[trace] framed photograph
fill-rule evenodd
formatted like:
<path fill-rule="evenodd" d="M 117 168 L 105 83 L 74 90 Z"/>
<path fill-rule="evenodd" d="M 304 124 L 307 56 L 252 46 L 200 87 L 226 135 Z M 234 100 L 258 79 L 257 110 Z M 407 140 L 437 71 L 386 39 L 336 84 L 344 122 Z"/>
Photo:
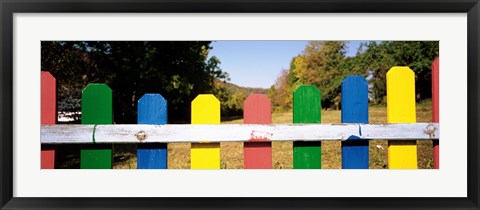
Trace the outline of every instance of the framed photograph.
<path fill-rule="evenodd" d="M 2 1 L 1 48 L 1 87 L 0 209 L 65 209 L 74 208 L 97 209 L 212 209 L 264 209 L 277 208 L 300 209 L 359 209 L 382 208 L 418 209 L 478 209 L 478 126 L 479 0 L 456 1 L 452 0 L 412 1 L 405 2 L 360 0 L 330 1 L 208 1 L 99 1 L 77 2 L 40 0 L 36 1 Z M 425 103 L 417 109 L 417 125 L 427 121 L 432 130 L 400 132 L 411 140 L 431 139 L 439 133 L 438 147 L 429 148 L 428 158 L 418 155 L 418 170 L 397 170 L 408 166 L 395 167 L 396 148 L 394 143 L 366 145 L 367 158 L 361 167 L 356 165 L 360 156 L 352 156 L 353 166 L 346 160 L 347 150 L 335 152 L 342 161 L 331 165 L 323 159 L 318 166 L 295 159 L 295 155 L 313 148 L 312 144 L 293 144 L 293 160 L 287 163 L 276 160 L 272 162 L 272 144 L 267 146 L 267 163 L 260 164 L 259 146 L 253 144 L 241 149 L 242 162 L 206 162 L 196 161 L 213 154 L 220 157 L 220 143 L 205 143 L 201 137 L 190 140 L 204 146 L 192 145 L 188 165 L 169 157 L 168 170 L 115 170 L 128 169 L 167 168 L 167 147 L 138 147 L 132 167 L 128 157 L 109 154 L 129 147 L 101 148 L 112 159 L 105 162 L 98 161 L 94 153 L 73 147 L 80 154 L 71 159 L 58 161 L 58 156 L 69 157 L 70 153 L 60 154 L 59 146 L 51 143 L 83 141 L 79 129 L 93 129 L 92 140 L 94 144 L 111 141 L 105 132 L 119 140 L 127 132 L 135 132 L 136 141 L 130 142 L 158 139 L 149 124 L 139 131 L 120 125 L 149 118 L 139 112 L 129 116 L 129 107 L 110 107 L 107 123 L 101 121 L 95 107 L 92 121 L 88 121 L 88 102 L 100 103 L 96 93 L 77 101 L 72 95 L 88 92 L 79 80 L 95 82 L 91 77 L 113 78 L 118 75 L 125 76 L 110 83 L 116 99 L 135 101 L 153 88 L 147 82 L 165 83 L 168 102 L 163 102 L 189 117 L 172 116 L 169 111 L 158 115 L 166 120 L 142 123 L 155 124 L 190 121 L 194 124 L 210 124 L 215 121 L 200 119 L 214 101 L 198 102 L 200 108 L 184 109 L 179 101 L 193 100 L 180 95 L 200 90 L 204 81 L 214 78 L 212 84 L 223 79 L 222 94 L 233 94 L 232 89 L 267 95 L 272 101 L 272 109 L 292 110 L 296 100 L 281 95 L 282 79 L 296 88 L 305 83 L 323 87 L 314 109 L 327 113 L 338 113 L 336 120 L 321 120 L 341 130 L 339 108 L 348 103 L 335 96 L 346 74 L 335 72 L 322 80 L 308 74 L 309 55 L 320 52 L 335 58 L 321 49 L 336 49 L 342 60 L 341 65 L 354 72 L 366 63 L 396 58 L 392 49 L 412 55 L 429 54 L 422 60 L 411 65 L 428 70 L 411 77 L 411 81 L 426 81 L 429 96 L 422 95 L 423 87 L 411 88 L 413 105 Z M 53 125 L 60 120 L 78 120 L 78 109 L 69 106 L 82 103 L 82 124 L 77 127 L 46 126 L 44 105 L 44 77 L 48 70 L 63 80 L 50 83 L 59 86 L 63 93 L 53 92 L 52 96 L 63 98 L 51 103 L 62 108 L 52 111 Z M 252 141 L 291 138 L 288 133 L 283 137 L 251 128 L 250 139 L 241 139 L 242 126 L 223 127 L 214 129 L 230 129 L 231 141 Z M 387 86 L 365 82 L 365 87 L 378 92 L 365 91 L 365 101 L 369 103 L 388 104 L 385 93 L 389 88 L 387 75 Z M 263 59 L 277 62 L 283 49 L 299 48 L 271 76 L 259 62 Z M 249 124 L 260 123 L 235 118 L 237 112 L 246 113 L 245 97 L 239 102 L 232 101 L 222 113 L 228 113 L 232 124 Z M 215 77 L 211 77 L 177 69 L 175 65 L 161 65 L 149 56 L 156 56 L 184 68 L 203 68 Z M 140 162 L 140 148 L 147 156 L 156 151 L 165 155 L 165 163 Z M 429 68 L 439 68 L 439 96 L 429 92 L 433 78 Z M 352 140 L 370 131 L 358 124 L 359 136 L 337 137 L 321 133 L 323 140 Z M 382 151 L 385 160 L 368 161 L 368 147 Z M 226 65 L 232 60 L 242 67 L 231 73 L 232 83 L 218 67 L 228 71 L 235 68 Z M 127 63 L 135 63 L 146 71 L 131 76 Z M 114 90 L 130 88 L 128 82 L 135 83 L 133 97 Z M 177 51 L 188 52 L 187 58 L 169 60 Z M 232 51 L 245 52 L 253 57 L 234 58 Z M 135 49 L 150 49 L 139 61 Z M 321 151 L 329 148 L 322 146 L 322 150 L 306 154 L 326 158 Z M 376 78 L 373 71 L 363 71 L 363 78 Z M 80 77 L 77 69 L 97 69 Z M 190 65 L 191 59 L 203 60 L 202 67 Z M 194 133 L 197 125 L 176 128 Z M 397 89 L 409 89 L 407 81 L 402 79 Z M 167 78 L 152 74 L 158 72 L 173 71 Z M 293 123 L 315 123 L 298 119 L 293 110 Z M 198 135 L 208 135 L 211 141 L 217 138 L 212 133 L 199 131 Z M 114 170 L 68 170 L 72 168 L 92 169 L 105 167 Z M 243 170 L 250 167 L 267 167 L 273 170 Z M 390 133 L 386 131 L 372 138 L 381 140 Z M 185 136 L 170 135 L 168 144 Z M 291 123 L 292 114 L 276 123 Z M 72 54 L 62 53 L 66 45 L 74 49 Z M 65 59 L 69 62 L 57 67 L 57 59 Z M 440 113 L 431 120 L 432 106 Z M 221 170 L 180 170 L 189 168 L 196 169 L 217 168 Z M 412 168 L 417 169 L 416 147 Z M 51 161 L 44 157 L 51 154 L 59 155 Z M 67 82 L 76 88 L 68 89 L 61 85 Z M 114 57 L 113 50 L 121 52 L 123 57 Z M 305 132 L 301 141 L 306 143 L 309 133 Z M 152 93 L 149 100 L 160 100 Z M 338 141 L 339 149 L 348 145 Z M 243 72 L 244 83 L 237 80 Z M 396 123 L 389 115 L 388 123 Z M 348 171 L 350 166 L 362 168 Z M 274 49 L 262 54 L 262 49 Z M 408 114 L 402 109 L 401 118 Z M 315 111 L 304 118 L 311 118 Z"/>

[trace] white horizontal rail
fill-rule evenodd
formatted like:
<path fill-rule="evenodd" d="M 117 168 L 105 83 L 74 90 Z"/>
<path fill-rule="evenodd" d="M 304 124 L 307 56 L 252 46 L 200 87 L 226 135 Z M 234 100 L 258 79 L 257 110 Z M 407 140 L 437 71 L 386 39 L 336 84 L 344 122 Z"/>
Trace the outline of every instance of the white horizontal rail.
<path fill-rule="evenodd" d="M 145 125 L 132 124 L 114 125 L 49 125 L 41 127 L 41 143 L 47 144 L 70 143 L 135 143 L 162 142 L 166 143 L 185 142 L 244 142 L 267 141 L 314 141 L 337 140 L 346 141 L 362 139 L 369 140 L 418 140 L 439 139 L 439 123 L 416 123 L 414 124 L 278 124 L 270 125 L 248 124 L 191 125 L 187 124 Z"/>

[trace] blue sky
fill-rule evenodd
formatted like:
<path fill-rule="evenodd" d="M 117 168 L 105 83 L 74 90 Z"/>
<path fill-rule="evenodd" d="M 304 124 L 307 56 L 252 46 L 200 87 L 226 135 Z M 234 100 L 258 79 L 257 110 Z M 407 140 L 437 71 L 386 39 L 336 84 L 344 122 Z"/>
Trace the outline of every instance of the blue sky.
<path fill-rule="evenodd" d="M 273 85 L 276 79 L 279 75 L 282 69 L 288 69 L 291 59 L 302 52 L 308 41 L 214 41 L 211 46 L 213 47 L 208 56 L 216 56 L 221 61 L 220 68 L 229 73 L 231 80 L 230 82 L 241 86 L 250 87 L 257 87 L 268 88 Z M 362 41 L 349 41 L 347 44 L 347 56 L 354 56 L 361 42 Z"/>

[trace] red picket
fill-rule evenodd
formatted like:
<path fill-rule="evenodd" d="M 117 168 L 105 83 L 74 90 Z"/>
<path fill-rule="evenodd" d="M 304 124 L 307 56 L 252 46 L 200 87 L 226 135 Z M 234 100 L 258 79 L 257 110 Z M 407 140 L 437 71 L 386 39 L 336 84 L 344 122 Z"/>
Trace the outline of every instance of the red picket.
<path fill-rule="evenodd" d="M 244 142 L 244 169 L 272 169 L 272 148 L 271 143 L 268 138 L 261 134 L 257 134 L 256 131 L 252 131 L 251 138 L 251 142 Z M 244 124 L 271 124 L 271 103 L 267 96 L 263 94 L 250 94 L 244 102 Z"/>
<path fill-rule="evenodd" d="M 41 74 L 41 125 L 49 125 L 56 124 L 57 118 L 56 93 L 56 79 L 52 76 L 50 72 L 42 71 Z M 50 145 L 41 145 L 41 169 L 54 169 L 55 163 L 55 150 L 54 146 Z"/>
<path fill-rule="evenodd" d="M 431 67 L 432 71 L 432 122 L 434 122 L 438 123 L 439 121 L 439 58 L 436 58 L 433 62 Z M 439 169 L 439 141 L 437 140 L 433 140 L 433 149 L 434 167 L 435 169 Z"/>

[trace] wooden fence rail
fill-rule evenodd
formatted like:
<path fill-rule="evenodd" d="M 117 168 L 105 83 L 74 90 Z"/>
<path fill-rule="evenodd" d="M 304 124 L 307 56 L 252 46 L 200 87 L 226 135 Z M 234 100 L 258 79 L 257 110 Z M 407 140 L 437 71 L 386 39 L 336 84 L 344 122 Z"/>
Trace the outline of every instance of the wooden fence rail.
<path fill-rule="evenodd" d="M 334 140 L 339 141 L 376 140 L 439 140 L 439 123 L 417 123 L 415 124 L 275 124 L 271 125 L 251 124 L 230 124 L 208 125 L 171 124 L 161 125 L 139 125 L 133 124 L 129 125 L 125 124 L 117 125 L 46 125 L 41 127 L 41 144 L 82 143 L 171 143 L 188 142 L 195 143 L 218 142 L 258 142 L 281 141 L 330 141 Z"/>

